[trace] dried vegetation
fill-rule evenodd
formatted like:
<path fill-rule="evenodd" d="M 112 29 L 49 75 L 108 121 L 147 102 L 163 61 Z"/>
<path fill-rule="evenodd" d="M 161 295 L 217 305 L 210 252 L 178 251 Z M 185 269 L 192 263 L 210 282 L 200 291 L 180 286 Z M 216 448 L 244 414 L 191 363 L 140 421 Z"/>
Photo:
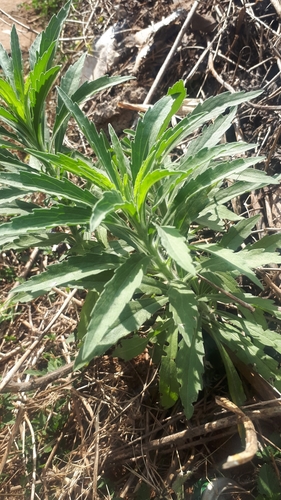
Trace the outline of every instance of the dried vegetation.
<path fill-rule="evenodd" d="M 239 451 L 241 444 L 237 429 L 237 417 L 216 405 L 214 396 L 225 395 L 225 382 L 216 358 L 210 356 L 204 392 L 196 406 L 192 421 L 187 421 L 179 404 L 167 412 L 159 404 L 156 367 L 151 362 L 149 352 L 128 363 L 107 356 L 97 359 L 82 373 L 71 373 L 71 361 L 75 354 L 74 334 L 84 296 L 78 291 L 54 289 L 48 296 L 8 311 L 0 327 L 0 363 L 3 381 L 11 369 L 14 376 L 1 392 L 0 446 L 1 498 L 79 499 L 140 498 L 199 498 L 192 488 L 202 478 L 220 476 L 220 465 L 229 455 Z M 199 5 L 197 12 L 205 18 L 207 29 L 202 19 L 186 31 L 151 99 L 159 98 L 178 79 L 184 79 L 190 98 L 204 98 L 226 91 L 265 89 L 258 103 L 241 106 L 232 134 L 249 142 L 256 142 L 258 153 L 267 156 L 263 167 L 271 174 L 280 172 L 280 85 L 281 63 L 279 2 L 262 0 L 251 3 L 235 0 L 216 1 L 206 0 Z M 126 20 L 126 37 L 159 21 L 181 6 L 189 11 L 194 2 L 189 2 L 121 0 L 117 2 L 103 0 L 89 1 L 74 3 L 69 21 L 66 25 L 61 47 L 62 58 L 67 64 L 90 46 L 93 40 L 115 22 Z M 130 83 L 106 92 L 87 103 L 88 115 L 100 128 L 112 123 L 119 131 L 132 125 L 137 116 L 136 112 L 118 107 L 118 102 L 143 103 L 184 22 L 180 19 L 169 29 L 161 29 L 161 40 L 154 40 L 148 54 L 135 73 L 136 79 Z M 247 411 L 254 420 L 261 446 L 265 446 L 273 430 L 280 432 L 278 397 L 274 390 L 242 364 L 239 369 L 248 395 Z M 63 257 L 63 246 L 53 252 L 9 252 L 1 255 L 1 302 L 5 300 L 18 277 L 24 279 L 44 270 L 48 262 Z M 233 210 L 262 215 L 256 235 L 280 228 L 280 188 L 275 186 L 241 200 L 233 200 Z M 241 493 L 233 493 L 232 498 L 255 498 L 257 473 L 261 462 L 255 461 L 228 472 L 245 490 Z M 134 66 L 138 48 L 124 45 L 118 62 L 110 70 L 111 74 L 130 74 Z M 270 274 L 263 270 L 264 290 L 262 294 L 280 303 L 280 274 L 278 269 Z M 87 152 L 87 146 L 74 127 L 67 138 L 72 146 Z M 272 463 L 280 479 L 280 463 L 272 457 Z M 264 404 L 264 400 L 275 400 L 274 404 Z"/>

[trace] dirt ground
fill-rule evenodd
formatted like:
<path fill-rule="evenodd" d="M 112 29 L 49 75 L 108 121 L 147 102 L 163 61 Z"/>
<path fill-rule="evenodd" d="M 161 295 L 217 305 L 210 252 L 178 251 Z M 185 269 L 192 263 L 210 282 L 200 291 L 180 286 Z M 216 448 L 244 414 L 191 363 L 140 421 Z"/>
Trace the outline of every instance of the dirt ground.
<path fill-rule="evenodd" d="M 7 317 L 0 327 L 0 368 L 3 374 L 17 362 L 23 350 L 30 346 L 34 329 L 48 324 L 59 309 L 66 303 L 64 310 L 52 327 L 52 333 L 36 353 L 36 362 L 32 367 L 37 373 L 59 369 L 58 359 L 63 359 L 69 369 L 58 373 L 55 381 L 38 382 L 35 390 L 20 395 L 20 385 L 15 385 L 1 395 L 0 449 L 2 481 L 0 492 L 3 498 L 20 499 L 132 499 L 201 500 L 200 486 L 210 478 L 225 475 L 236 480 L 244 490 L 227 494 L 225 498 L 248 499 L 257 497 L 256 480 L 261 462 L 257 459 L 224 474 L 220 466 L 228 455 L 241 449 L 241 443 L 236 426 L 231 419 L 222 428 L 217 422 L 226 414 L 215 404 L 214 395 L 226 393 L 225 376 L 210 367 L 204 390 L 196 404 L 193 420 L 187 421 L 179 404 L 168 411 L 160 407 L 157 380 L 157 367 L 153 365 L 148 352 L 128 363 L 108 356 L 96 360 L 82 373 L 71 374 L 71 361 L 75 355 L 75 343 L 66 340 L 75 330 L 84 298 L 80 292 L 66 305 L 67 292 L 55 289 L 52 296 L 37 299 L 30 305 L 19 305 L 13 318 Z M 250 105 L 241 106 L 229 138 L 257 143 L 257 153 L 267 157 L 262 167 L 270 174 L 280 173 L 281 93 L 280 16 L 276 3 L 263 0 L 251 4 L 236 0 L 206 0 L 199 5 L 196 18 L 183 36 L 150 100 L 154 103 L 177 79 L 184 79 L 190 99 L 202 99 L 226 91 L 265 89 L 263 94 Z M 82 0 L 74 3 L 62 36 L 61 53 L 64 69 L 87 49 L 93 58 L 93 43 L 111 26 L 118 22 L 122 32 L 115 45 L 116 58 L 106 61 L 106 72 L 112 75 L 134 74 L 135 79 L 89 100 L 84 108 L 89 118 L 105 130 L 110 122 L 119 133 L 134 124 L 138 113 L 123 104 L 143 105 L 180 31 L 194 1 L 122 0 L 115 2 Z M 279 186 L 249 195 L 248 200 L 236 200 L 232 208 L 239 213 L 246 211 L 263 214 L 258 229 L 281 227 Z M 17 1 L 2 0 L 0 14 L 0 41 L 8 51 L 11 21 L 1 10 L 34 30 L 30 31 L 17 25 L 24 52 L 43 22 L 35 11 L 16 10 Z M 12 275 L 1 279 L 1 295 L 4 299 L 29 260 L 31 252 L 19 254 L 10 252 L 5 263 L 12 269 Z M 136 44 L 135 36 L 178 10 L 184 9 L 174 21 L 160 29 L 144 43 Z M 280 434 L 280 426 L 276 418 L 258 423 L 259 438 L 264 443 L 273 430 Z M 263 294 L 280 303 L 279 276 L 277 272 L 266 284 Z M 74 128 L 69 132 L 68 143 L 84 152 L 86 147 Z M 30 276 L 41 271 L 46 257 L 39 250 L 34 259 Z M 19 384 L 29 380 L 29 375 L 23 374 L 30 366 L 26 361 L 12 382 Z M 246 382 L 250 403 L 262 401 L 254 386 Z M 275 395 L 268 386 L 264 399 L 275 399 Z M 147 45 L 146 55 L 140 58 L 140 51 Z M 280 463 L 273 462 L 280 477 Z"/>
<path fill-rule="evenodd" d="M 22 7 L 22 0 L 2 0 L 0 8 L 0 42 L 8 52 L 10 49 L 10 35 L 13 23 L 16 25 L 19 38 L 20 46 L 25 53 L 29 48 L 32 42 L 36 36 L 36 32 L 40 31 L 40 27 L 38 22 L 39 18 L 38 14 L 33 11 L 31 12 L 27 9 Z M 33 24 L 37 26 L 33 29 Z"/>

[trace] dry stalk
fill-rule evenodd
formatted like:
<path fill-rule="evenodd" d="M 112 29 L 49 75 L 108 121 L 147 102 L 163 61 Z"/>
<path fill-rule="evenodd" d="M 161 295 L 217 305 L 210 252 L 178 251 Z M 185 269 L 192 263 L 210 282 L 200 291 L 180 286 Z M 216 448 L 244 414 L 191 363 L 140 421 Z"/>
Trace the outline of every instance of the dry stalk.
<path fill-rule="evenodd" d="M 256 433 L 255 428 L 252 422 L 248 416 L 236 405 L 232 402 L 225 398 L 216 397 L 216 403 L 239 416 L 239 420 L 242 424 L 245 430 L 245 450 L 237 454 L 228 457 L 226 462 L 221 466 L 225 469 L 231 468 L 249 462 L 255 455 L 258 449 L 258 445 Z"/>

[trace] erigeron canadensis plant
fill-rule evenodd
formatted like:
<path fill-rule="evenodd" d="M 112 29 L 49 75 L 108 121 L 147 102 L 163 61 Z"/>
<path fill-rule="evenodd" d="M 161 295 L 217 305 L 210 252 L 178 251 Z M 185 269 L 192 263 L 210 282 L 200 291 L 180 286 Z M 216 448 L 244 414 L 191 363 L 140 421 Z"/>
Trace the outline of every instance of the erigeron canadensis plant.
<path fill-rule="evenodd" d="M 267 322 L 281 317 L 273 302 L 245 292 L 237 280 L 243 275 L 261 290 L 263 286 L 254 269 L 272 262 L 279 263 L 280 234 L 275 234 L 256 241 L 250 238 L 259 216 L 248 218 L 234 214 L 229 208 L 231 199 L 279 181 L 252 167 L 262 158 L 245 155 L 255 146 L 243 143 L 221 143 L 220 139 L 231 125 L 239 105 L 258 96 L 259 92 L 224 93 L 206 100 L 173 127 L 171 121 L 187 94 L 180 80 L 150 109 L 139 119 L 136 130 L 126 131 L 122 140 L 109 125 L 109 139 L 91 123 L 79 106 L 88 96 L 113 84 L 121 83 L 128 78 L 102 78 L 94 82 L 79 84 L 83 58 L 69 68 L 56 89 L 57 108 L 54 126 L 49 130 L 45 114 L 46 99 L 56 80 L 60 67 L 54 63 L 59 33 L 69 9 L 69 2 L 35 41 L 30 51 L 30 72 L 24 80 L 21 54 L 15 27 L 12 32 L 12 49 L 11 58 L 1 47 L 0 58 L 3 74 L 0 84 L 1 149 L 0 154 L 0 206 L 2 214 L 11 218 L 0 225 L 0 244 L 2 249 L 46 248 L 63 241 L 67 241 L 69 249 L 64 260 L 49 266 L 46 271 L 30 279 L 13 290 L 13 301 L 26 302 L 48 292 L 54 287 L 75 287 L 87 291 L 78 328 L 78 352 L 74 368 L 80 368 L 118 344 L 114 354 L 129 359 L 150 346 L 153 357 L 160 365 L 160 391 L 163 405 L 170 408 L 180 397 L 187 416 L 191 415 L 202 384 L 206 336 L 212 338 L 225 366 L 231 396 L 238 405 L 244 400 L 244 392 L 231 353 L 281 390 L 281 381 L 277 361 L 268 355 L 268 347 L 281 353 L 281 336 Z M 70 116 L 74 119 L 95 155 L 93 160 L 63 145 Z M 46 207 L 38 206 L 27 199 L 35 192 L 43 192 L 47 197 Z M 197 237 L 206 229 L 216 233 L 209 243 Z M 189 140 L 185 153 L 180 156 L 172 154 L 185 140 Z M 31 155 L 28 163 L 23 161 L 13 152 L 17 149 Z M 69 173 L 83 180 L 83 187 L 71 181 Z M 195 130 L 202 131 L 193 139 Z M 145 324 L 145 334 L 139 332 Z M 60 232 L 51 231 L 60 226 Z"/>

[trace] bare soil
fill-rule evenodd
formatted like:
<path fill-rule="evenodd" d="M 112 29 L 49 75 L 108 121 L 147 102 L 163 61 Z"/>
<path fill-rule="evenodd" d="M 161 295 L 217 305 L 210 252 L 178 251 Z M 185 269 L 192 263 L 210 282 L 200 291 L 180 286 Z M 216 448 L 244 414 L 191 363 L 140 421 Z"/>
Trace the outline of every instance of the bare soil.
<path fill-rule="evenodd" d="M 40 30 L 40 16 L 32 10 L 22 7 L 22 0 L 2 0 L 0 8 L 0 42 L 7 51 L 10 51 L 10 35 L 13 24 L 17 27 L 17 31 L 19 38 L 19 42 L 23 52 L 27 52 L 31 44 Z"/>

